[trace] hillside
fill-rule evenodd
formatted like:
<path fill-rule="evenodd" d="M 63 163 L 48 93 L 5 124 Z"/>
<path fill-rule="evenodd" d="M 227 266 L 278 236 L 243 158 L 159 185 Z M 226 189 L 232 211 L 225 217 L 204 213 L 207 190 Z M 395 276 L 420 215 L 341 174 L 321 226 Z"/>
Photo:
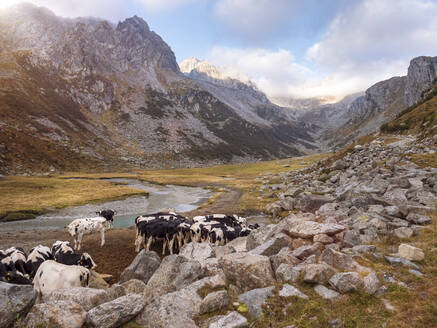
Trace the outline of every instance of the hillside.
<path fill-rule="evenodd" d="M 6 150 L 1 159 L 0 172 L 4 174 L 45 172 L 50 170 L 111 169 L 122 167 L 154 167 L 189 166 L 229 162 L 242 162 L 298 155 L 307 149 L 314 149 L 313 140 L 304 127 L 278 107 L 272 107 L 279 119 L 274 119 L 255 108 L 248 108 L 243 99 L 226 97 L 227 91 L 216 85 L 207 87 L 203 84 L 182 74 L 171 49 L 141 18 L 135 16 L 115 25 L 104 20 L 83 18 L 69 19 L 58 17 L 47 9 L 28 4 L 22 4 L 0 11 L 0 87 L 1 125 L 5 127 L 0 146 Z"/>

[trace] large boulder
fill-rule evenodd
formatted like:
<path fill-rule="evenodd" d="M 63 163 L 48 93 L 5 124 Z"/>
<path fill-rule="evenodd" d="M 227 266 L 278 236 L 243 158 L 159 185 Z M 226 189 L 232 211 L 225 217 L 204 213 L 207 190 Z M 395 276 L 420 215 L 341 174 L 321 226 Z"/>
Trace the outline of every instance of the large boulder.
<path fill-rule="evenodd" d="M 124 291 L 124 294 L 120 296 L 123 296 L 129 294 L 142 294 L 146 286 L 146 285 L 143 281 L 136 279 L 132 279 L 127 281 L 122 284 L 121 285 Z"/>
<path fill-rule="evenodd" d="M 268 297 L 272 296 L 274 291 L 274 285 L 269 287 L 261 288 L 251 290 L 239 295 L 238 297 L 238 301 L 245 304 L 249 310 L 249 315 L 253 318 L 259 318 L 262 313 L 262 305 L 264 304 Z"/>
<path fill-rule="evenodd" d="M 292 254 L 291 248 L 287 247 L 284 247 L 276 254 L 269 257 L 272 265 L 273 270 L 276 272 L 276 271 L 280 265 L 285 263 L 286 264 L 296 265 L 300 263 L 301 261 L 294 256 Z"/>
<path fill-rule="evenodd" d="M 325 284 L 336 272 L 336 270 L 331 266 L 325 263 L 320 263 L 318 264 L 311 264 L 305 265 L 303 269 L 304 273 L 304 275 L 303 280 L 308 283 Z"/>
<path fill-rule="evenodd" d="M 340 295 L 339 293 L 326 287 L 322 285 L 316 285 L 314 288 L 315 292 L 321 297 L 324 299 L 329 300 L 333 300 L 339 297 Z"/>
<path fill-rule="evenodd" d="M 225 287 L 225 281 L 218 275 L 213 277 L 207 277 L 193 283 L 183 289 L 156 297 L 153 302 L 146 306 L 143 311 L 139 314 L 135 320 L 137 324 L 152 328 L 165 328 L 169 327 L 176 328 L 197 328 L 193 318 L 200 313 L 200 305 L 203 299 L 198 295 L 198 290 L 206 286 L 212 288 Z"/>
<path fill-rule="evenodd" d="M 245 252 L 248 250 L 247 246 L 248 236 L 244 236 L 246 237 L 239 237 L 229 242 L 228 242 L 226 246 L 232 247 L 236 252 Z M 252 232 L 249 236 L 255 233 L 256 232 Z"/>
<path fill-rule="evenodd" d="M 84 325 L 86 318 L 86 311 L 78 304 L 74 302 L 65 300 L 66 301 L 61 300 L 61 301 L 42 303 L 33 306 L 23 323 L 23 327 L 34 328 L 44 327 L 61 328 L 80 328 Z"/>
<path fill-rule="evenodd" d="M 209 328 L 247 328 L 248 326 L 248 322 L 246 318 L 237 312 L 233 311 L 225 316 L 221 316 L 217 317 L 217 320 L 211 322 L 209 326 Z"/>
<path fill-rule="evenodd" d="M 307 245 L 301 246 L 292 251 L 292 255 L 297 258 L 301 260 L 303 260 L 307 258 L 312 255 L 316 255 L 317 256 L 321 254 L 320 250 L 317 245 L 318 244 L 314 244 L 310 245 Z"/>
<path fill-rule="evenodd" d="M 305 294 L 303 293 L 295 287 L 291 285 L 287 284 L 284 284 L 282 289 L 279 292 L 279 296 L 284 297 L 297 297 L 302 298 L 307 300 L 310 298 Z"/>
<path fill-rule="evenodd" d="M 191 243 L 189 243 L 184 245 L 181 249 L 179 253 L 179 255 L 185 256 L 186 258 L 195 260 L 200 261 L 210 258 L 215 257 L 215 251 L 213 247 L 208 243 L 189 242 Z"/>
<path fill-rule="evenodd" d="M 139 294 L 129 294 L 100 305 L 87 312 L 87 324 L 93 327 L 104 328 L 116 328 L 133 319 L 144 307 L 144 303 L 143 296 Z"/>
<path fill-rule="evenodd" d="M 275 272 L 276 278 L 276 279 L 281 282 L 288 282 L 288 281 L 292 282 L 296 282 L 298 279 L 301 273 L 302 267 L 293 265 L 293 264 L 282 263 L 282 265 L 281 263 Z"/>
<path fill-rule="evenodd" d="M 290 246 L 292 241 L 291 238 L 283 233 L 281 233 L 269 239 L 260 245 L 250 251 L 251 254 L 253 254 L 269 256 L 276 254 L 284 247 Z"/>
<path fill-rule="evenodd" d="M 200 263 L 197 261 L 189 261 L 186 257 L 178 255 L 171 255 L 164 258 L 161 264 L 149 280 L 144 291 L 144 296 L 148 302 L 152 301 L 155 297 L 176 291 L 176 290 L 181 289 L 195 281 L 201 278 L 202 271 Z"/>
<path fill-rule="evenodd" d="M 275 281 L 274 275 L 269 258 L 267 256 L 251 254 L 246 252 L 236 253 L 226 255 L 218 260 L 224 272 L 227 279 L 238 287 L 245 291 L 257 288 L 265 287 L 273 284 Z"/>
<path fill-rule="evenodd" d="M 271 224 L 263 227 L 259 228 L 254 231 L 251 232 L 249 236 L 247 236 L 246 248 L 248 252 L 249 251 L 259 246 L 265 242 L 269 239 L 270 235 L 275 228 L 276 228 L 276 224 Z M 238 253 L 239 250 L 232 243 L 228 243 L 228 245 L 234 246 Z"/>
<path fill-rule="evenodd" d="M 159 266 L 161 261 L 159 257 L 156 252 L 150 251 L 146 251 L 143 249 L 135 258 L 131 264 L 123 271 L 120 277 L 120 283 L 122 283 L 132 279 L 137 279 L 147 283 Z"/>
<path fill-rule="evenodd" d="M 93 308 L 99 305 L 110 301 L 110 298 L 106 291 L 101 289 L 88 288 L 78 287 L 73 288 L 63 289 L 56 290 L 45 296 L 44 297 L 44 302 L 50 302 L 55 303 L 61 301 L 71 301 L 79 304 L 86 312 Z"/>
<path fill-rule="evenodd" d="M 9 327 L 16 319 L 26 315 L 29 310 L 33 304 L 36 298 L 36 293 L 33 286 L 25 285 L 18 285 L 0 282 L 0 327 Z"/>
<path fill-rule="evenodd" d="M 296 206 L 298 208 L 302 211 L 305 212 L 315 213 L 321 206 L 327 203 L 330 203 L 334 201 L 334 199 L 328 196 L 324 195 L 307 194 L 299 197 Z"/>
<path fill-rule="evenodd" d="M 406 189 L 394 188 L 393 189 L 389 189 L 383 196 L 392 205 L 398 205 L 402 206 L 408 202 L 408 200 L 405 194 L 406 194 Z"/>
<path fill-rule="evenodd" d="M 423 251 L 419 248 L 406 244 L 400 244 L 398 250 L 398 255 L 402 258 L 409 259 L 407 260 L 414 261 L 421 261 L 423 260 L 425 256 Z"/>
<path fill-rule="evenodd" d="M 226 290 L 220 290 L 220 291 L 209 293 L 202 301 L 200 305 L 200 314 L 202 314 L 218 310 L 227 306 L 230 300 L 230 298 Z"/>
<path fill-rule="evenodd" d="M 349 255 L 335 250 L 331 248 L 326 248 L 321 255 L 320 260 L 336 268 L 343 270 L 351 270 L 361 272 L 368 272 L 372 271 L 369 268 L 362 266 L 358 263 Z"/>
<path fill-rule="evenodd" d="M 371 295 L 375 294 L 378 290 L 380 286 L 379 280 L 375 271 L 373 271 L 364 278 L 364 288 L 367 293 Z"/>
<path fill-rule="evenodd" d="M 344 230 L 346 228 L 342 225 L 330 223 L 321 223 L 313 221 L 296 221 L 289 225 L 289 229 L 288 232 L 291 236 L 295 237 L 304 238 L 313 238 L 314 236 L 319 234 L 334 235 Z"/>
<path fill-rule="evenodd" d="M 349 292 L 356 291 L 363 288 L 364 284 L 363 278 L 356 272 L 342 272 L 334 275 L 329 279 L 329 283 L 338 291 L 341 293 L 345 293 Z"/>

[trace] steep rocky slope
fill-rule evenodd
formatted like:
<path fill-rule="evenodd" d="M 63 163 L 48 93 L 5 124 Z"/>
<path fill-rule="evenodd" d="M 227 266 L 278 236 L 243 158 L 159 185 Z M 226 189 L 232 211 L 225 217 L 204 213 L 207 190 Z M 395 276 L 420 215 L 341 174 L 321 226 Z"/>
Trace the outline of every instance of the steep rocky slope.
<path fill-rule="evenodd" d="M 281 108 L 272 108 L 282 118 L 275 122 L 268 110 L 262 109 L 260 115 L 235 93 L 235 97 L 228 98 L 220 86 L 208 87 L 182 74 L 170 48 L 141 18 L 133 17 L 115 25 L 103 20 L 86 18 L 68 19 L 58 17 L 46 9 L 27 4 L 0 11 L 0 86 L 1 124 L 4 128 L 0 147 L 7 150 L 2 155 L 0 168 L 3 173 L 34 171 L 47 171 L 50 165 L 55 169 L 74 170 L 81 168 L 105 167 L 112 168 L 121 166 L 144 167 L 180 165 L 184 166 L 271 158 L 301 154 L 302 150 L 312 146 L 312 139 L 303 126 L 290 117 L 281 114 Z"/>
<path fill-rule="evenodd" d="M 396 77 L 383 81 L 377 83 L 366 90 L 365 95 L 359 97 L 345 107 L 339 109 L 337 115 L 341 113 L 341 118 L 345 121 L 333 129 L 323 129 L 320 134 L 319 141 L 322 148 L 330 148 L 344 145 L 361 136 L 367 135 L 377 131 L 382 125 L 392 121 L 410 106 L 417 104 L 431 87 L 437 75 L 436 67 L 437 57 L 418 57 L 411 60 L 408 70 L 407 76 L 400 77 Z"/>

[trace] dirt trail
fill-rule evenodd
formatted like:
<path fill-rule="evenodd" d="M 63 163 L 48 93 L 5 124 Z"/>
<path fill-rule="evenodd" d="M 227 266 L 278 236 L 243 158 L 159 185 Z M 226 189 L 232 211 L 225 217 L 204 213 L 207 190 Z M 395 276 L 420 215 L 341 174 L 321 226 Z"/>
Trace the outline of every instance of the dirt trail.
<path fill-rule="evenodd" d="M 136 255 L 134 247 L 135 231 L 133 227 L 130 228 L 122 228 L 110 230 L 105 232 L 105 245 L 100 248 L 100 234 L 97 234 L 84 236 L 81 252 L 88 252 L 92 257 L 98 266 L 96 272 L 114 275 L 110 282 L 111 284 L 117 282 L 122 271 L 132 262 Z M 57 240 L 67 240 L 73 242 L 71 236 L 65 231 L 56 231 L 52 230 L 48 231 L 32 231 L 0 232 L 0 249 L 6 249 L 12 246 L 21 247 L 27 252 L 33 247 L 39 244 L 50 246 Z M 203 214 L 224 213 L 236 213 L 238 210 L 238 201 L 243 193 L 239 190 L 235 189 L 228 189 L 216 198 L 214 203 L 206 205 L 199 209 L 184 214 L 190 217 Z M 161 245 L 157 244 L 151 248 L 161 255 Z"/>

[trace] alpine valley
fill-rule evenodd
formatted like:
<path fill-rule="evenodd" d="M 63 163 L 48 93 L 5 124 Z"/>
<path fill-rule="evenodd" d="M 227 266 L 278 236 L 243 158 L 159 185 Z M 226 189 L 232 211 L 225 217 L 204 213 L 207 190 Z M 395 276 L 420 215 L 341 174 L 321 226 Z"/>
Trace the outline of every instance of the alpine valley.
<path fill-rule="evenodd" d="M 115 24 L 96 18 L 63 18 L 42 7 L 29 4 L 21 4 L 0 11 L 0 174 L 39 173 L 49 171 L 72 171 L 84 169 L 109 170 L 118 168 L 189 167 L 235 162 L 235 163 L 288 157 L 329 150 L 349 143 L 359 137 L 379 130 L 380 126 L 392 120 L 405 109 L 421 100 L 422 94 L 431 88 L 437 73 L 437 57 L 420 57 L 412 60 L 406 76 L 392 78 L 373 85 L 363 93 L 348 96 L 338 103 L 325 104 L 317 99 L 283 99 L 274 103 L 248 79 L 194 58 L 188 59 L 178 65 L 174 53 L 161 37 L 151 30 L 144 20 L 135 16 Z"/>

